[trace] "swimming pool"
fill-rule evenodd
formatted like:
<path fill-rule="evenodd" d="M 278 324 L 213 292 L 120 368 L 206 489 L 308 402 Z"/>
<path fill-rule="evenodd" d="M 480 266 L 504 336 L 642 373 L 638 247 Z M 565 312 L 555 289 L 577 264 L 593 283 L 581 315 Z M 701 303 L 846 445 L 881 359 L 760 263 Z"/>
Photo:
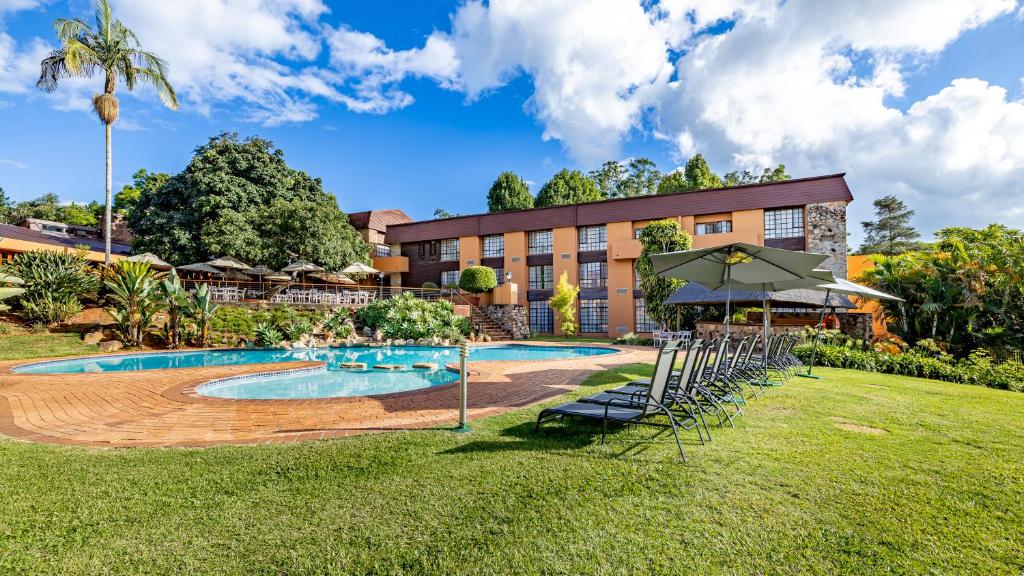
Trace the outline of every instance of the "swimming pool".
<path fill-rule="evenodd" d="M 326 363 L 324 368 L 255 376 L 247 376 L 220 380 L 199 386 L 197 393 L 208 396 L 242 399 L 291 399 L 360 396 L 393 393 L 435 386 L 456 381 L 458 375 L 445 369 L 445 365 L 458 362 L 459 349 L 454 347 L 393 346 L 389 347 L 357 347 L 298 350 L 222 350 L 155 353 L 69 359 L 22 365 L 14 368 L 14 372 L 39 374 L 111 372 L 303 361 L 320 361 Z M 615 349 L 589 346 L 569 347 L 508 344 L 470 347 L 469 361 L 519 361 L 565 359 L 602 355 L 617 352 Z M 343 363 L 366 363 L 366 370 L 341 368 Z M 401 365 L 400 370 L 378 370 L 371 367 L 384 364 Z M 435 364 L 435 369 L 413 369 L 412 365 L 417 363 Z"/>

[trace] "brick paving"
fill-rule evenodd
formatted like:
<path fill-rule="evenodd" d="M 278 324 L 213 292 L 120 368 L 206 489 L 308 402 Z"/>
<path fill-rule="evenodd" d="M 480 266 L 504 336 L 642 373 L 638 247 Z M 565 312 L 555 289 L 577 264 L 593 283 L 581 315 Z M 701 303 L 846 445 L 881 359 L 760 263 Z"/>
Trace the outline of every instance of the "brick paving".
<path fill-rule="evenodd" d="M 329 438 L 373 431 L 414 429 L 454 425 L 457 419 L 458 386 L 453 384 L 381 396 L 300 400 L 234 400 L 198 396 L 194 389 L 212 379 L 292 368 L 318 366 L 318 361 L 161 370 L 73 374 L 15 374 L 9 368 L 36 360 L 0 362 L 0 434 L 29 441 L 71 445 L 114 447 L 170 446 L 205 446 L 227 444 L 282 443 Z M 472 362 L 468 396 L 469 415 L 471 420 L 534 404 L 573 389 L 590 374 L 624 364 L 655 361 L 651 348 L 620 347 L 619 353 L 566 360 Z"/>

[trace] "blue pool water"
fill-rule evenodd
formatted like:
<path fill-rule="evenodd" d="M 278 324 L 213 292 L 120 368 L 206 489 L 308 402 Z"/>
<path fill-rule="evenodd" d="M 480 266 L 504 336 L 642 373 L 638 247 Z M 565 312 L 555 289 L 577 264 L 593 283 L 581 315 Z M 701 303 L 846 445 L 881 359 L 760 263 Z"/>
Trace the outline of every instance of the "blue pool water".
<path fill-rule="evenodd" d="M 355 396 L 385 394 L 435 386 L 455 381 L 458 375 L 445 369 L 446 364 L 458 362 L 458 347 L 361 347 L 300 350 L 224 350 L 176 352 L 72 359 L 24 365 L 13 369 L 17 373 L 76 373 L 144 370 L 300 361 L 323 361 L 326 369 L 263 376 L 229 379 L 205 384 L 196 391 L 200 394 L 224 398 L 251 399 L 287 399 Z M 608 354 L 616 351 L 608 348 L 511 345 L 470 347 L 469 361 L 496 360 L 510 361 L 564 359 Z M 371 367 L 378 364 L 396 364 L 404 366 L 403 370 L 393 371 L 375 370 Z M 360 362 L 367 364 L 368 370 L 342 369 L 341 363 Z M 437 364 L 437 369 L 411 369 L 412 364 L 421 362 Z"/>

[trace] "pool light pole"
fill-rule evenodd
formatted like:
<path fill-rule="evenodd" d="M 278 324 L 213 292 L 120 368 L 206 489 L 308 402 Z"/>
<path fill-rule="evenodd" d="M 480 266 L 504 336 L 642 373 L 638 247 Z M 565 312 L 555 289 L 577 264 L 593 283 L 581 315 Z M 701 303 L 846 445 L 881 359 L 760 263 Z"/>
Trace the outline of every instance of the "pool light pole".
<path fill-rule="evenodd" d="M 468 426 L 467 409 L 467 371 L 468 345 L 464 340 L 460 346 L 459 410 L 459 425 L 452 430 L 457 433 L 471 432 L 471 428 Z"/>

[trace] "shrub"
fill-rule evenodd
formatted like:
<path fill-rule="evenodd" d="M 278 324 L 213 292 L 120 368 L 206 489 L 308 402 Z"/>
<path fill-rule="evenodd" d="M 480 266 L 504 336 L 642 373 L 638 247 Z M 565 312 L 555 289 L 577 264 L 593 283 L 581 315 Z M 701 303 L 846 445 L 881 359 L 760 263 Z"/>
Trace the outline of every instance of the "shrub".
<path fill-rule="evenodd" d="M 935 354 L 931 351 L 924 353 L 915 349 L 902 353 L 893 354 L 871 350 L 861 350 L 845 346 L 819 345 L 815 359 L 816 365 L 925 378 L 1017 391 L 1024 391 L 1024 364 L 1015 361 L 997 362 L 985 350 L 976 350 L 966 359 L 957 360 L 945 353 Z M 804 363 L 809 362 L 812 350 L 812 344 L 802 344 L 794 348 L 794 352 Z"/>
<path fill-rule="evenodd" d="M 17 255 L 5 266 L 3 271 L 24 281 L 25 292 L 19 298 L 20 314 L 27 322 L 61 323 L 82 310 L 82 299 L 95 297 L 99 283 L 98 278 L 81 252 L 66 253 L 46 250 L 25 252 Z"/>
<path fill-rule="evenodd" d="M 162 307 L 158 284 L 148 262 L 137 262 L 122 260 L 114 264 L 111 278 L 104 283 L 110 291 L 110 298 L 114 306 L 107 309 L 108 314 L 114 319 L 119 337 L 126 346 L 140 346 L 157 313 Z"/>
<path fill-rule="evenodd" d="M 322 325 L 323 331 L 333 334 L 337 338 L 346 338 L 353 333 L 353 327 L 351 323 L 351 310 L 342 308 L 333 312 Z"/>
<path fill-rule="evenodd" d="M 273 323 L 269 321 L 263 321 L 255 325 L 254 330 L 254 336 L 255 344 L 260 347 L 273 347 L 279 345 L 284 338 Z"/>
<path fill-rule="evenodd" d="M 396 297 L 375 301 L 357 311 L 357 318 L 364 325 L 376 330 L 381 330 L 384 336 L 391 339 L 415 339 L 434 336 L 450 340 L 459 340 L 469 334 L 470 326 L 467 319 L 456 314 L 452 303 L 444 300 L 430 301 L 419 299 L 410 293 L 404 293 Z"/>
<path fill-rule="evenodd" d="M 567 273 L 563 272 L 555 288 L 554 293 L 549 302 L 550 306 L 559 317 L 561 330 L 565 336 L 575 336 L 577 327 L 575 320 L 576 310 L 576 300 L 579 292 L 579 288 L 569 283 Z"/>
<path fill-rule="evenodd" d="M 0 321 L 0 335 L 6 335 L 12 333 L 12 327 L 10 323 Z"/>
<path fill-rule="evenodd" d="M 311 321 L 305 318 L 299 318 L 283 326 L 283 332 L 289 341 L 297 341 L 301 340 L 303 336 L 309 335 L 313 333 L 314 327 Z"/>
<path fill-rule="evenodd" d="M 32 334 L 40 334 L 48 332 L 48 325 L 43 322 L 36 322 L 31 325 L 29 329 Z"/>
<path fill-rule="evenodd" d="M 642 337 L 634 333 L 630 332 L 616 339 L 615 342 L 621 344 L 642 346 L 653 345 L 653 339 Z"/>
<path fill-rule="evenodd" d="M 494 269 L 487 266 L 470 266 L 461 272 L 459 283 L 459 287 L 465 291 L 476 294 L 490 292 L 497 284 L 497 279 Z"/>
<path fill-rule="evenodd" d="M 195 342 L 200 347 L 204 347 L 208 344 L 209 329 L 210 323 L 216 312 L 219 307 L 213 301 L 210 295 L 208 284 L 200 284 L 192 296 L 189 302 L 187 313 L 194 323 L 196 333 Z"/>

